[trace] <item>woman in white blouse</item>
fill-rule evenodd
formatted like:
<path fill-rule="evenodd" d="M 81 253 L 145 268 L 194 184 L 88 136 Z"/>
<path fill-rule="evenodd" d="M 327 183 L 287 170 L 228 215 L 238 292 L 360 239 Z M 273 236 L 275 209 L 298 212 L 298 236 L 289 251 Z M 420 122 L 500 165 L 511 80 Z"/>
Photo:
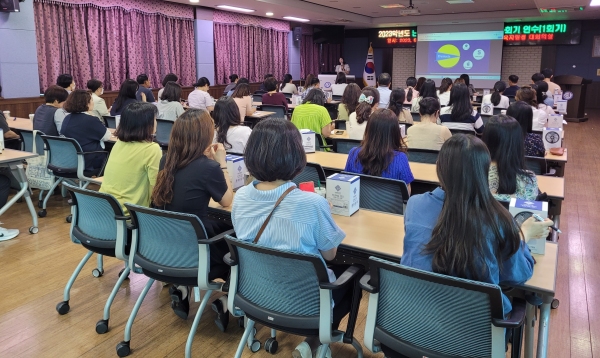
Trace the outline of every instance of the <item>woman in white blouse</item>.
<path fill-rule="evenodd" d="M 544 126 L 546 126 L 548 118 L 548 113 L 543 110 L 538 109 L 537 99 L 537 95 L 535 90 L 530 86 L 522 86 L 517 92 L 515 96 L 515 101 L 523 101 L 528 104 L 532 107 L 533 112 L 532 131 L 542 131 Z"/>
<path fill-rule="evenodd" d="M 331 86 L 332 92 L 332 94 L 338 96 L 342 96 L 347 85 L 346 80 L 346 76 L 344 72 L 339 72 L 337 75 L 335 82 L 336 83 Z"/>
<path fill-rule="evenodd" d="M 495 83 L 493 90 L 495 91 L 493 93 L 483 96 L 482 103 L 491 103 L 496 108 L 507 109 L 510 105 L 508 97 L 503 95 L 503 93 L 506 89 L 506 85 L 503 81 L 499 81 Z"/>
<path fill-rule="evenodd" d="M 298 91 L 296 85 L 292 83 L 293 78 L 291 74 L 285 74 L 282 82 L 280 88 L 280 92 L 293 94 L 297 95 Z"/>
<path fill-rule="evenodd" d="M 186 111 L 185 110 L 180 101 L 181 97 L 181 86 L 173 81 L 169 81 L 171 82 L 167 82 L 157 104 L 158 114 L 157 119 L 162 119 L 174 121 L 182 114 Z"/>
<path fill-rule="evenodd" d="M 195 90 L 191 92 L 188 98 L 188 103 L 190 108 L 194 108 L 206 110 L 210 112 L 214 109 L 214 99 L 209 95 L 208 91 L 210 84 L 209 80 L 205 76 L 198 79 L 197 83 L 194 84 Z"/>
<path fill-rule="evenodd" d="M 378 108 L 380 98 L 378 90 L 372 87 L 364 87 L 359 98 L 359 103 L 356 109 L 356 111 L 350 114 L 347 128 L 349 137 L 351 139 L 363 140 L 364 134 L 368 120 L 374 110 Z"/>
<path fill-rule="evenodd" d="M 222 143 L 227 152 L 239 154 L 243 154 L 249 137 L 252 131 L 249 127 L 242 125 L 238 106 L 233 98 L 224 96 L 216 102 L 212 116 L 215 122 L 216 128 L 214 136 L 213 143 Z"/>
<path fill-rule="evenodd" d="M 350 66 L 346 63 L 342 57 L 340 57 L 339 59 L 339 63 L 336 67 L 334 72 L 338 73 L 342 72 L 347 75 L 350 73 Z"/>

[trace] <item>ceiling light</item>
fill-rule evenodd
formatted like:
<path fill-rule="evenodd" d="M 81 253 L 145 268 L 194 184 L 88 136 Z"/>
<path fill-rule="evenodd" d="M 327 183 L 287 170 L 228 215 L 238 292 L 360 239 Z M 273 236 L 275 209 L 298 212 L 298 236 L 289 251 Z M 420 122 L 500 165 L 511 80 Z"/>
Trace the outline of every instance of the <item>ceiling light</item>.
<path fill-rule="evenodd" d="M 589 6 L 600 6 L 600 0 L 591 0 L 591 2 Z"/>
<path fill-rule="evenodd" d="M 472 0 L 446 0 L 447 3 L 452 4 L 459 4 L 474 3 L 474 1 Z"/>
<path fill-rule="evenodd" d="M 267 11 L 266 16 L 272 16 L 275 14 L 272 12 L 268 12 Z"/>
<path fill-rule="evenodd" d="M 192 3 L 199 3 L 200 0 L 189 0 L 191 4 Z"/>
<path fill-rule="evenodd" d="M 219 8 L 227 10 L 243 12 L 247 13 L 254 12 L 255 10 L 237 7 L 233 6 L 225 5 L 218 5 L 217 8 Z"/>
<path fill-rule="evenodd" d="M 307 19 L 301 18 L 290 16 L 285 16 L 282 18 L 288 20 L 293 21 L 304 22 L 308 22 L 311 20 Z"/>
<path fill-rule="evenodd" d="M 379 6 L 386 9 L 395 8 L 404 8 L 405 6 L 401 4 L 391 4 L 387 5 L 381 5 Z"/>

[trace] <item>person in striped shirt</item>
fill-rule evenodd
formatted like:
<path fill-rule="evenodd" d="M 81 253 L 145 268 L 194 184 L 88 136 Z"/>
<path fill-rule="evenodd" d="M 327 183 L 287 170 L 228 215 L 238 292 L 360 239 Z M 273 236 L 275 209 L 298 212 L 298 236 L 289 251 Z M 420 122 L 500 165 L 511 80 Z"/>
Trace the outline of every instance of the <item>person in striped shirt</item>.
<path fill-rule="evenodd" d="M 465 84 L 459 83 L 453 86 L 451 90 L 449 105 L 441 109 L 438 124 L 442 124 L 452 130 L 472 130 L 480 134 L 483 133 L 484 125 L 479 113 L 473 109 L 471 102 L 471 98 L 469 94 L 469 89 Z"/>

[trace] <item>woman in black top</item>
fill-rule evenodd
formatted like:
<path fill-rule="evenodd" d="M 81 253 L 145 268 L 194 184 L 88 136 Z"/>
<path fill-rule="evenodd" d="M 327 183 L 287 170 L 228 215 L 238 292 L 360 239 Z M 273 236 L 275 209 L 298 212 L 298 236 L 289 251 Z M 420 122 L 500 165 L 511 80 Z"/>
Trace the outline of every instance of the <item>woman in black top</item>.
<path fill-rule="evenodd" d="M 139 85 L 137 81 L 130 79 L 126 79 L 122 84 L 120 88 L 119 93 L 112 106 L 110 110 L 110 116 L 116 116 L 121 114 L 121 113 L 128 104 L 135 102 L 137 102 L 136 96 Z M 145 103 L 145 95 L 141 97 Z"/>
<path fill-rule="evenodd" d="M 233 227 L 225 223 L 209 219 L 207 214 L 210 198 L 226 207 L 231 205 L 233 200 L 233 192 L 228 173 L 223 144 L 212 144 L 214 136 L 214 123 L 207 111 L 196 109 L 189 109 L 174 122 L 167 153 L 161 160 L 156 185 L 153 191 L 152 199 L 155 206 L 165 210 L 194 214 L 200 219 L 204 226 L 208 238 L 213 237 Z M 227 280 L 230 268 L 223 261 L 224 255 L 228 253 L 227 244 L 223 241 L 210 246 L 210 279 L 221 278 Z M 189 311 L 189 288 L 185 286 L 172 287 L 171 291 L 172 308 L 179 317 L 187 319 Z M 223 310 L 226 305 L 226 295 L 211 304 L 218 315 L 215 323 L 224 332 L 230 315 Z"/>
<path fill-rule="evenodd" d="M 60 132 L 63 136 L 75 139 L 79 144 L 84 152 L 104 151 L 104 141 L 109 140 L 112 134 L 96 117 L 85 112 L 93 111 L 94 105 L 91 94 L 87 91 L 83 90 L 74 90 L 67 99 L 63 107 L 69 113 L 64 119 Z M 86 170 L 90 171 L 101 168 L 101 167 L 107 155 L 99 154 L 85 155 Z"/>

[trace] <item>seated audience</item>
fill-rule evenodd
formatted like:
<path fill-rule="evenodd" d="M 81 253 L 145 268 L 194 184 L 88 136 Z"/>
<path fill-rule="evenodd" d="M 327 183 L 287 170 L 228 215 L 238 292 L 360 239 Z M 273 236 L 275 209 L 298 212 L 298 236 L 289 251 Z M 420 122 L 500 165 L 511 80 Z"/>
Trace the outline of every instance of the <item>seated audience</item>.
<path fill-rule="evenodd" d="M 259 91 L 266 92 L 266 90 L 264 86 L 264 81 L 263 82 L 260 86 Z M 268 74 L 264 75 L 264 80 L 265 80 L 270 77 L 274 77 L 274 75 L 272 74 Z"/>
<path fill-rule="evenodd" d="M 277 201 L 285 192 L 291 191 L 280 203 L 259 239 L 257 245 L 281 250 L 318 255 L 323 258 L 323 265 L 328 266 L 329 281 L 334 282 L 348 266 L 340 265 L 328 265 L 325 260 L 332 261 L 336 255 L 337 248 L 346 235 L 336 224 L 332 216 L 327 200 L 316 194 L 295 189 L 295 184 L 291 181 L 306 167 L 306 159 L 301 136 L 297 129 L 286 120 L 278 119 L 267 119 L 257 124 L 248 142 L 245 158 L 246 166 L 249 172 L 256 180 L 250 184 L 241 188 L 237 191 L 231 215 L 237 238 L 245 241 L 252 242 Z M 333 291 L 333 329 L 337 329 L 342 319 L 349 311 L 352 295 L 353 285 L 351 284 L 341 289 Z M 320 345 L 318 337 L 309 337 L 295 348 L 294 357 L 312 357 L 312 351 Z M 329 350 L 326 356 L 331 357 Z"/>
<path fill-rule="evenodd" d="M 56 84 L 61 87 L 65 89 L 69 94 L 76 89 L 76 85 L 71 74 L 62 74 L 58 76 Z"/>
<path fill-rule="evenodd" d="M 541 134 L 536 133 L 532 133 L 533 111 L 532 107 L 528 104 L 522 101 L 518 101 L 511 104 L 508 109 L 506 114 L 511 117 L 515 118 L 520 123 L 524 137 L 525 149 L 525 156 L 544 157 L 545 155 L 545 149 Z"/>
<path fill-rule="evenodd" d="M 509 107 L 509 101 L 508 97 L 504 96 L 503 93 L 506 89 L 506 84 L 502 81 L 497 81 L 494 86 L 493 93 L 483 96 L 482 103 L 490 103 L 496 108 L 500 108 L 505 109 Z"/>
<path fill-rule="evenodd" d="M 391 91 L 390 100 L 388 107 L 388 109 L 392 110 L 398 117 L 399 123 L 413 124 L 413 119 L 409 109 L 405 109 L 403 105 L 405 101 L 405 90 L 401 88 L 397 88 Z"/>
<path fill-rule="evenodd" d="M 136 93 L 136 98 L 138 101 L 142 101 L 150 103 L 156 102 L 155 98 L 151 89 L 151 83 L 147 74 L 139 74 L 136 79 L 138 84 L 138 89 Z"/>
<path fill-rule="evenodd" d="M 54 136 L 58 136 L 64 117 L 66 117 L 61 114 L 65 113 L 62 109 L 64 102 L 66 101 L 69 94 L 65 89 L 57 85 L 52 85 L 45 91 L 44 96 L 45 104 L 40 105 L 35 111 L 33 123 L 33 129 L 40 131 L 47 135 Z M 57 121 L 57 112 L 62 112 L 58 115 L 59 121 Z"/>
<path fill-rule="evenodd" d="M 240 114 L 240 120 L 243 122 L 246 116 L 250 116 L 256 112 L 256 108 L 253 105 L 253 98 L 250 89 L 249 85 L 244 83 L 238 83 L 231 97 L 233 98 L 235 102 L 238 106 Z"/>
<path fill-rule="evenodd" d="M 175 82 L 170 81 L 166 85 L 156 106 L 158 110 L 158 119 L 162 119 L 174 121 L 182 114 L 186 111 L 180 101 L 181 99 L 181 94 L 182 90 L 180 85 Z"/>
<path fill-rule="evenodd" d="M 461 83 L 455 84 L 451 90 L 449 106 L 440 109 L 440 124 L 447 126 L 449 129 L 464 130 L 473 130 L 478 133 L 482 133 L 484 128 L 483 122 L 478 112 L 474 110 L 471 103 L 471 99 L 467 85 Z"/>
<path fill-rule="evenodd" d="M 268 92 L 262 95 L 262 105 L 276 105 L 285 107 L 285 113 L 288 113 L 288 104 L 287 99 L 282 92 L 277 92 L 277 81 L 274 77 L 270 77 L 265 80 L 265 88 Z"/>
<path fill-rule="evenodd" d="M 117 199 L 127 214 L 127 210 L 123 204 L 128 203 L 149 207 L 151 202 L 151 195 L 156 182 L 162 152 L 160 146 L 152 141 L 152 137 L 155 131 L 157 110 L 152 103 L 135 102 L 127 106 L 122 113 L 119 125 L 115 133 L 118 140 L 114 145 L 105 168 L 103 181 L 99 191 L 110 194 Z"/>
<path fill-rule="evenodd" d="M 3 207 L 7 202 L 11 187 L 11 179 L 7 176 L 3 174 L 0 174 L 0 207 Z M 16 237 L 20 233 L 18 229 L 7 229 L 0 226 L 0 242 L 10 240 Z M 2 118 L 5 117 L 1 114 Z"/>
<path fill-rule="evenodd" d="M 348 156 L 346 165 L 344 171 L 400 180 L 404 181 L 407 185 L 410 193 L 410 185 L 414 178 L 411 171 L 406 153 L 406 146 L 403 140 L 395 113 L 388 109 L 376 109 L 367 123 L 364 137 L 360 147 L 356 147 L 351 149 Z"/>
<path fill-rule="evenodd" d="M 69 96 L 64 104 L 64 108 L 69 114 L 65 117 L 60 130 L 60 134 L 66 137 L 75 139 L 79 144 L 84 152 L 104 151 L 104 142 L 110 139 L 112 135 L 110 131 L 94 116 L 86 113 L 93 110 L 94 103 L 90 93 L 84 90 L 75 90 Z M 101 168 L 106 158 L 103 153 L 85 155 L 85 169 L 91 171 Z"/>
<path fill-rule="evenodd" d="M 215 123 L 216 128 L 213 143 L 222 143 L 226 151 L 238 154 L 243 154 L 249 137 L 252 131 L 250 127 L 242 125 L 240 118 L 239 109 L 233 98 L 224 96 L 216 102 L 212 117 Z"/>
<path fill-rule="evenodd" d="M 380 92 L 376 89 L 372 87 L 364 87 L 362 91 L 356 111 L 350 114 L 347 126 L 348 135 L 350 139 L 356 139 L 361 140 L 363 139 L 367 123 L 373 111 L 379 108 L 380 100 Z"/>
<path fill-rule="evenodd" d="M 2 87 L 0 84 L 0 99 L 4 99 L 4 97 L 2 97 Z"/>
<path fill-rule="evenodd" d="M 344 92 L 344 91 L 348 84 L 347 83 L 346 74 L 343 72 L 338 72 L 337 76 L 336 77 L 335 84 L 331 85 L 332 94 L 336 96 L 342 96 Z"/>
<path fill-rule="evenodd" d="M 553 70 L 550 68 L 546 68 L 541 71 L 542 75 L 544 75 L 544 79 L 543 80 L 547 83 L 548 87 L 548 89 L 546 93 L 549 97 L 552 97 L 555 93 L 555 89 L 558 93 L 562 93 L 562 91 L 559 85 L 553 82 L 552 83 L 553 75 Z"/>
<path fill-rule="evenodd" d="M 225 94 L 234 89 L 238 83 L 239 77 L 237 74 L 233 74 L 229 76 L 230 83 L 227 85 L 224 91 Z"/>
<path fill-rule="evenodd" d="M 437 120 L 440 112 L 440 103 L 435 99 L 430 97 L 428 98 L 423 98 L 419 104 L 420 122 L 414 122 L 412 126 L 406 130 L 407 137 L 406 140 L 409 148 L 435 150 L 440 150 L 444 142 L 449 139 L 452 135 L 448 127 L 437 124 Z"/>
<path fill-rule="evenodd" d="M 470 78 L 468 74 L 463 74 L 459 77 L 464 81 L 464 83 L 468 88 L 469 92 L 469 96 L 471 97 L 477 94 L 477 93 L 472 84 L 470 84 Z"/>
<path fill-rule="evenodd" d="M 379 93 L 379 106 L 382 108 L 387 108 L 389 104 L 389 100 L 391 93 L 390 87 L 391 85 L 391 76 L 387 73 L 382 73 L 378 78 L 377 84 L 378 84 L 377 90 Z"/>
<path fill-rule="evenodd" d="M 537 96 L 536 90 L 531 87 L 533 86 L 522 86 L 517 92 L 515 99 L 517 101 L 523 101 L 532 107 L 533 113 L 533 120 L 532 131 L 542 131 L 547 124 L 548 117 L 548 113 L 544 110 L 538 109 Z"/>
<path fill-rule="evenodd" d="M 159 101 L 165 88 L 167 83 L 170 82 L 177 82 L 178 80 L 178 76 L 173 73 L 168 73 L 170 74 L 165 75 L 161 83 L 163 87 L 158 92 L 158 97 Z"/>
<path fill-rule="evenodd" d="M 201 109 L 210 112 L 214 109 L 214 100 L 208 92 L 210 84 L 210 81 L 205 77 L 201 77 L 193 86 L 196 88 L 191 92 L 188 97 L 188 106 L 191 108 Z"/>
<path fill-rule="evenodd" d="M 411 107 L 411 112 L 415 113 L 419 113 L 419 102 L 424 98 L 434 98 L 439 100 L 437 96 L 436 86 L 435 81 L 429 79 L 424 82 L 419 90 L 420 95 L 412 100 Z"/>
<path fill-rule="evenodd" d="M 303 94 L 309 90 L 312 86 L 312 82 L 315 77 L 317 77 L 312 74 L 308 74 L 305 79 L 304 84 L 304 92 L 301 94 Z M 302 85 L 302 82 L 301 83 Z"/>
<path fill-rule="evenodd" d="M 12 149 L 20 150 L 21 146 L 21 142 L 19 141 L 20 137 L 19 135 L 10 129 L 7 119 L 1 111 L 0 113 L 0 128 L 3 132 L 3 139 L 5 140 L 4 145 L 5 143 L 5 148 Z M 11 140 L 10 142 L 6 142 L 7 140 Z"/>
<path fill-rule="evenodd" d="M 544 81 L 545 77 L 542 73 L 536 73 L 532 75 L 531 80 L 531 84 L 534 84 L 539 81 Z"/>
<path fill-rule="evenodd" d="M 202 223 L 208 239 L 232 228 L 229 224 L 209 218 L 207 212 L 211 198 L 224 207 L 231 206 L 233 199 L 233 192 L 226 164 L 226 154 L 222 144 L 212 144 L 214 133 L 214 123 L 207 110 L 189 109 L 174 122 L 167 153 L 160 161 L 160 169 L 152 196 L 152 201 L 157 208 L 196 215 Z M 223 262 L 223 257 L 229 251 L 225 240 L 210 246 L 210 279 L 229 279 L 230 267 Z M 186 320 L 189 313 L 189 298 L 192 287 L 180 286 L 173 286 L 170 290 L 172 302 L 171 306 L 177 316 Z M 225 331 L 229 320 L 229 314 L 225 311 L 226 303 L 226 295 L 212 303 L 213 308 L 217 313 L 216 323 L 220 330 Z"/>
<path fill-rule="evenodd" d="M 322 92 L 324 92 L 323 91 L 320 86 L 320 81 L 317 77 L 313 77 L 310 83 L 311 83 L 311 85 L 305 89 L 301 96 L 302 96 L 302 100 L 304 101 L 308 95 L 313 89 L 317 89 Z M 326 102 L 330 102 L 330 100 L 326 98 Z"/>
<path fill-rule="evenodd" d="M 444 78 L 441 82 L 439 89 L 437 92 L 438 98 L 441 106 L 447 106 L 449 102 L 450 98 L 450 93 L 452 86 L 452 80 L 449 78 Z"/>
<path fill-rule="evenodd" d="M 288 73 L 289 74 L 285 74 L 282 82 L 280 86 L 280 92 L 285 93 L 293 94 L 297 95 L 298 91 L 296 85 L 292 83 L 293 80 L 292 75 Z"/>
<path fill-rule="evenodd" d="M 358 105 L 358 101 L 361 94 L 361 90 L 359 86 L 355 83 L 350 83 L 346 87 L 342 96 L 341 102 L 338 106 L 338 120 L 342 120 L 347 121 L 349 118 L 349 114 L 353 113 Z"/>
<path fill-rule="evenodd" d="M 227 92 L 226 96 L 231 97 L 233 94 L 237 86 L 243 84 L 248 84 L 249 86 L 249 80 L 246 78 L 239 78 L 237 81 L 236 85 L 230 90 Z"/>
<path fill-rule="evenodd" d="M 422 86 L 425 82 L 427 79 L 424 77 L 419 77 L 416 84 L 415 88 L 419 93 L 421 90 Z"/>
<path fill-rule="evenodd" d="M 497 200 L 508 201 L 513 197 L 518 199 L 527 200 L 535 200 L 539 193 L 537 182 L 537 178 L 533 172 L 527 170 L 525 164 L 525 155 L 523 137 L 521 126 L 514 118 L 503 115 L 498 115 L 492 117 L 488 122 L 482 137 L 483 142 L 487 145 L 491 158 L 491 163 L 489 173 L 489 186 L 492 193 Z"/>
<path fill-rule="evenodd" d="M 136 95 L 139 86 L 137 82 L 131 79 L 127 79 L 122 83 L 120 88 L 119 93 L 110 109 L 110 115 L 115 116 L 120 115 L 127 105 L 133 103 L 138 102 Z"/>
<path fill-rule="evenodd" d="M 419 92 L 414 88 L 417 84 L 417 79 L 414 77 L 408 77 L 406 81 L 406 90 L 405 88 L 406 98 L 404 104 L 409 104 L 409 106 L 412 102 L 413 98 L 417 98 L 419 96 Z"/>
<path fill-rule="evenodd" d="M 96 79 L 92 79 L 87 82 L 87 89 L 91 92 L 94 103 L 94 108 L 91 114 L 97 117 L 104 123 L 103 116 L 109 116 L 110 114 L 107 107 L 104 99 L 100 97 L 104 93 L 103 87 L 103 83 Z"/>
<path fill-rule="evenodd" d="M 503 94 L 506 96 L 514 97 L 519 89 L 520 87 L 517 85 L 519 78 L 517 75 L 510 75 L 509 78 L 508 83 L 509 87 L 505 90 Z"/>
<path fill-rule="evenodd" d="M 299 129 L 308 129 L 314 131 L 318 136 L 319 134 L 323 137 L 323 142 L 325 142 L 324 138 L 330 137 L 332 131 L 334 127 L 328 111 L 324 106 L 325 102 L 325 94 L 320 90 L 313 90 L 307 95 L 302 104 L 297 106 L 292 113 L 291 122 Z"/>
<path fill-rule="evenodd" d="M 544 81 L 537 81 L 532 87 L 536 92 L 536 98 L 538 105 L 538 109 L 542 110 L 551 115 L 555 113 L 553 109 L 554 101 L 553 96 L 547 96 L 548 88 L 548 83 Z"/>
<path fill-rule="evenodd" d="M 431 192 L 412 196 L 408 202 L 404 218 L 405 224 L 404 251 L 401 261 L 402 265 L 431 272 L 498 285 L 517 286 L 527 281 L 533 275 L 534 261 L 526 244 L 530 239 L 547 237 L 552 221 L 536 222 L 535 218 L 528 218 L 519 229 L 512 216 L 492 195 L 488 187 L 488 175 L 491 159 L 485 144 L 474 135 L 458 134 L 446 141 L 441 149 L 437 163 L 437 174 L 441 185 Z M 512 309 L 511 301 L 503 294 L 503 312 L 506 317 Z"/>

